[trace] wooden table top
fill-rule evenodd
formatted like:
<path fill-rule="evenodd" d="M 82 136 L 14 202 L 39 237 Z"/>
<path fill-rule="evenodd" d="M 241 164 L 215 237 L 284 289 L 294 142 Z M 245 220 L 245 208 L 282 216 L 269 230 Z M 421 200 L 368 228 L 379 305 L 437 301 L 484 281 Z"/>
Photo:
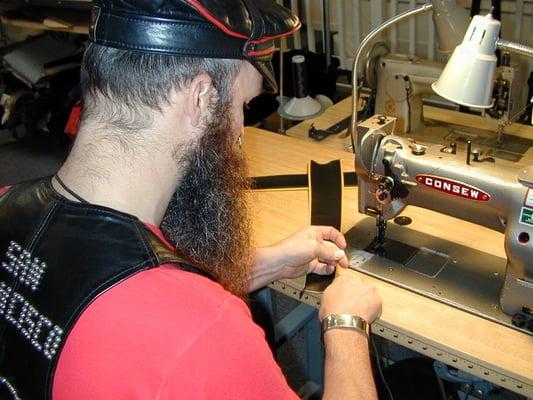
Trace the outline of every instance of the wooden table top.
<path fill-rule="evenodd" d="M 365 280 L 376 286 L 384 301 L 383 314 L 376 326 L 383 327 L 392 334 L 392 340 L 399 335 L 398 342 L 461 369 L 497 383 L 516 392 L 533 396 L 533 336 L 522 333 L 360 273 L 348 269 L 347 273 L 359 274 Z M 353 171 L 353 157 L 351 153 L 328 146 L 260 130 L 256 128 L 247 128 L 244 140 L 244 150 L 248 156 L 251 176 L 306 173 L 308 161 L 312 159 L 321 163 L 341 158 L 344 171 Z M 277 241 L 308 224 L 308 190 L 258 191 L 252 193 L 252 211 L 254 226 L 254 242 L 258 245 L 267 245 Z M 449 240 L 501 257 L 505 257 L 502 234 L 483 227 L 417 207 L 407 207 L 406 211 L 413 220 L 409 228 Z M 345 186 L 343 194 L 343 214 L 342 229 L 344 233 L 365 216 L 357 212 L 357 188 Z"/>

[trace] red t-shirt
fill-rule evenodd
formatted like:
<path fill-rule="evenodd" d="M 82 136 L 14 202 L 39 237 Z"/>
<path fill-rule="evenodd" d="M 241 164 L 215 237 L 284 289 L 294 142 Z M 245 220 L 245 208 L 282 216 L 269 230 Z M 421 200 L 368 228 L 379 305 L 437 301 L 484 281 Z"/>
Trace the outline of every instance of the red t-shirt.
<path fill-rule="evenodd" d="M 60 356 L 53 383 L 53 400 L 74 399 L 78 400 L 163 399 L 292 399 L 298 398 L 288 385 L 267 344 L 262 330 L 253 323 L 249 310 L 245 303 L 222 288 L 219 284 L 199 275 L 183 271 L 172 265 L 163 265 L 156 268 L 141 272 L 125 280 L 101 295 L 84 311 L 68 336 Z"/>

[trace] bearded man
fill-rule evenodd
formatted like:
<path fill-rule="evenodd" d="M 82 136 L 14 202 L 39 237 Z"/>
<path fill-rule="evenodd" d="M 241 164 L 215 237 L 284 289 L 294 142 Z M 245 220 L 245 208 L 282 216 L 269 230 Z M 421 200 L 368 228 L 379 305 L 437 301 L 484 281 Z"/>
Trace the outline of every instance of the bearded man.
<path fill-rule="evenodd" d="M 347 268 L 344 235 L 330 227 L 309 227 L 272 246 L 253 250 L 249 242 L 250 225 L 243 197 L 247 186 L 245 163 L 239 147 L 243 122 L 243 106 L 262 91 L 276 89 L 270 61 L 274 48 L 272 40 L 298 29 L 299 19 L 270 0 L 160 0 L 95 0 L 89 45 L 82 64 L 81 81 L 84 107 L 78 135 L 68 159 L 54 177 L 22 183 L 0 190 L 0 247 L 5 254 L 0 269 L 0 388 L 4 397 L 31 399 L 60 399 L 296 398 L 272 356 L 261 329 L 254 324 L 242 296 L 274 280 L 311 272 L 332 273 L 337 263 Z M 323 337 L 326 348 L 325 398 L 376 398 L 365 332 L 360 328 L 379 316 L 382 304 L 374 289 L 359 280 L 345 276 L 336 279 L 324 294 L 319 318 L 334 322 L 341 313 L 346 324 L 329 323 Z"/>

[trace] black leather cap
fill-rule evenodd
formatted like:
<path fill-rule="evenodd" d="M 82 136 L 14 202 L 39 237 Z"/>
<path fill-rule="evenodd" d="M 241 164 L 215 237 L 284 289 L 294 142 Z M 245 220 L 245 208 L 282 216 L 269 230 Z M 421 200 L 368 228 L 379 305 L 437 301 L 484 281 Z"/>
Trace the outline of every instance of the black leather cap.
<path fill-rule="evenodd" d="M 271 62 L 272 56 L 275 50 L 274 39 L 292 34 L 301 27 L 299 19 L 287 9 L 270 0 L 94 0 L 90 36 L 91 41 L 100 45 L 135 51 L 179 55 L 193 57 L 245 59 L 251 62 L 264 77 L 265 90 L 269 92 L 277 92 L 277 86 Z"/>

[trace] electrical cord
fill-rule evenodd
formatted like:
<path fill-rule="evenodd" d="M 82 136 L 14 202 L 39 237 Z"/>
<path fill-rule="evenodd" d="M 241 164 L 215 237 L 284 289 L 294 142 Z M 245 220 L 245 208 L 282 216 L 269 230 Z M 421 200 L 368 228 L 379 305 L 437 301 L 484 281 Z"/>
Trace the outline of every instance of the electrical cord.
<path fill-rule="evenodd" d="M 509 120 L 506 124 L 507 125 L 509 125 L 515 121 L 527 111 L 529 107 L 533 106 L 533 102 L 530 102 L 527 104 L 512 117 Z M 533 101 L 533 97 L 531 100 Z"/>
<path fill-rule="evenodd" d="M 406 83 L 406 100 L 408 108 L 408 120 L 406 124 L 406 131 L 409 132 L 411 131 L 411 107 L 410 98 L 412 90 L 409 78 L 408 76 L 404 76 L 404 79 Z"/>
<path fill-rule="evenodd" d="M 6 34 L 5 35 L 4 25 L 0 23 L 0 42 L 5 46 L 7 46 L 9 44 L 9 40 Z"/>
<path fill-rule="evenodd" d="M 384 375 L 378 350 L 374 340 L 372 340 L 371 330 L 369 333 L 369 341 L 373 350 L 376 361 L 376 366 L 378 370 L 378 373 L 382 382 L 382 383 L 386 390 L 389 398 L 390 400 L 394 400 L 394 396 L 393 395 L 389 385 L 384 376 Z"/>

